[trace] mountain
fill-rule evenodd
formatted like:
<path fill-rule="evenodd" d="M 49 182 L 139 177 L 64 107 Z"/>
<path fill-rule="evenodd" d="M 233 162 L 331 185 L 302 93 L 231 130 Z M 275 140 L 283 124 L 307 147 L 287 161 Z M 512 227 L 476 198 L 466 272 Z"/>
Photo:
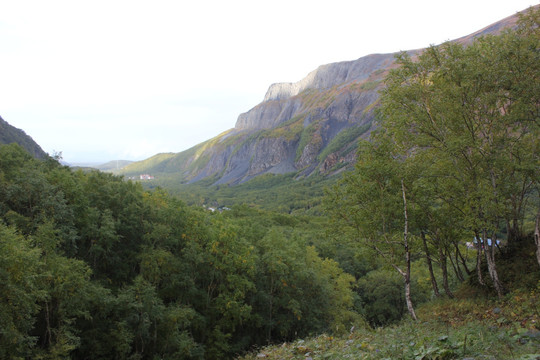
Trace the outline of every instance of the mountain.
<path fill-rule="evenodd" d="M 102 171 L 106 171 L 117 170 L 122 168 L 132 163 L 133 163 L 133 161 L 125 160 L 114 160 L 106 163 L 94 166 L 89 166 L 95 168 Z"/>
<path fill-rule="evenodd" d="M 276 174 L 295 173 L 299 176 L 308 176 L 315 173 L 334 174 L 355 163 L 356 145 L 360 138 L 366 138 L 373 129 L 374 112 L 379 98 L 378 92 L 384 85 L 383 81 L 389 70 L 395 67 L 395 53 L 367 55 L 356 60 L 322 65 L 296 83 L 278 83 L 270 86 L 262 102 L 238 117 L 235 127 L 209 140 L 183 152 L 160 154 L 143 161 L 126 166 L 120 173 L 128 175 L 147 173 L 173 179 L 186 184 L 211 179 L 214 184 L 238 184 L 267 173 Z M 515 25 L 518 16 L 514 15 L 455 41 L 466 44 L 478 36 L 499 33 L 502 29 Z M 423 50 L 419 49 L 408 52 L 412 57 Z"/>
<path fill-rule="evenodd" d="M 30 153 L 33 157 L 41 159 L 45 158 L 49 155 L 28 135 L 22 130 L 14 127 L 8 123 L 0 117 L 0 144 L 5 144 L 16 143 L 20 145 Z"/>
<path fill-rule="evenodd" d="M 260 174 L 297 172 L 306 175 L 316 172 L 327 173 L 336 170 L 339 165 L 351 163 L 354 159 L 355 147 L 358 138 L 369 134 L 374 116 L 373 110 L 378 98 L 377 91 L 381 88 L 383 79 L 394 60 L 394 54 L 366 56 L 355 61 L 343 62 L 321 66 L 299 82 L 274 84 L 269 88 L 263 102 L 238 117 L 235 127 L 205 142 L 178 154 L 160 154 L 144 161 L 131 164 L 123 169 L 121 173 L 132 174 L 144 172 L 155 174 L 176 175 L 183 182 L 193 182 L 214 176 L 217 184 L 244 182 Z"/>

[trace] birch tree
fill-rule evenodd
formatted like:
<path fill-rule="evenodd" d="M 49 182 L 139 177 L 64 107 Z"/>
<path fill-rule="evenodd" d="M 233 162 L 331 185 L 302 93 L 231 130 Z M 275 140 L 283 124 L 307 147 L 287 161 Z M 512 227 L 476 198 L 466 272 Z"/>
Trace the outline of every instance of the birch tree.
<path fill-rule="evenodd" d="M 503 296 L 504 288 L 497 273 L 495 252 L 501 230 L 508 234 L 505 240 L 510 244 L 523 236 L 522 224 L 526 204 L 538 183 L 539 165 L 540 64 L 539 39 L 535 31 L 527 31 L 523 20 L 519 31 L 508 31 L 499 36 L 490 36 L 478 39 L 468 46 L 455 43 L 446 43 L 437 47 L 431 47 L 414 59 L 404 53 L 398 57 L 399 68 L 391 72 L 386 81 L 387 88 L 382 92 L 380 114 L 381 124 L 395 141 L 406 146 L 409 152 L 428 153 L 436 160 L 431 168 L 437 187 L 437 199 L 460 212 L 465 229 L 483 241 L 484 253 L 490 278 L 499 296 Z"/>
<path fill-rule="evenodd" d="M 375 142 L 361 142 L 359 146 L 358 159 L 355 171 L 346 175 L 341 183 L 328 192 L 327 201 L 327 207 L 333 215 L 344 227 L 349 236 L 374 251 L 376 255 L 382 258 L 387 265 L 399 273 L 403 279 L 405 300 L 409 314 L 416 321 L 416 316 L 411 298 L 411 255 L 413 250 L 412 237 L 409 231 L 409 217 L 410 209 L 408 209 L 405 165 L 398 157 L 391 143 L 383 141 L 381 136 L 381 141 Z"/>

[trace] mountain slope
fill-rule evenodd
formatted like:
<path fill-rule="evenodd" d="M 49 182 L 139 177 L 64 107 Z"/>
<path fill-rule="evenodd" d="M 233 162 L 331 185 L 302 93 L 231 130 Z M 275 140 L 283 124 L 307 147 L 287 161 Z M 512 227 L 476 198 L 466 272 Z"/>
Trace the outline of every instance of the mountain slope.
<path fill-rule="evenodd" d="M 147 172 L 159 174 L 176 174 L 182 182 L 193 182 L 212 176 L 216 176 L 216 183 L 239 183 L 265 173 L 277 173 L 300 172 L 307 175 L 315 171 L 328 172 L 339 161 L 350 163 L 354 156 L 354 144 L 359 137 L 368 134 L 373 120 L 373 108 L 378 98 L 377 90 L 382 86 L 382 79 L 393 62 L 393 54 L 367 56 L 356 61 L 339 63 L 322 66 L 300 82 L 292 84 L 275 84 L 270 87 L 264 101 L 249 111 L 239 116 L 235 128 L 179 154 L 160 154 L 141 162 L 135 163 L 123 169 L 124 174 Z M 321 155 L 325 149 L 327 154 Z"/>
<path fill-rule="evenodd" d="M 8 123 L 0 117 L 0 144 L 5 144 L 16 143 L 20 145 L 28 151 L 33 157 L 41 159 L 47 157 L 47 153 L 45 153 L 41 147 L 29 136 L 22 130 L 14 127 Z"/>
<path fill-rule="evenodd" d="M 321 66 L 296 83 L 278 83 L 270 86 L 262 102 L 247 112 L 240 115 L 234 128 L 179 154 L 160 154 L 141 162 L 134 163 L 122 169 L 122 173 L 130 175 L 145 172 L 163 177 L 174 178 L 177 182 L 190 183 L 206 179 L 213 179 L 214 184 L 237 184 L 266 173 L 282 174 L 291 173 L 308 176 L 314 173 L 330 174 L 354 163 L 357 139 L 367 137 L 372 129 L 375 109 L 378 101 L 378 91 L 384 86 L 383 81 L 388 71 L 395 66 L 395 54 L 372 54 L 353 61 L 338 62 Z M 468 43 L 477 36 L 499 33 L 503 29 L 514 25 L 519 16 L 513 15 L 475 33 L 456 40 L 462 43 Z M 413 56 L 422 50 L 413 50 L 408 53 Z"/>
<path fill-rule="evenodd" d="M 132 163 L 134 161 L 124 160 L 114 160 L 106 163 L 93 166 L 95 168 L 102 171 L 109 171 L 113 170 L 120 169 Z"/>

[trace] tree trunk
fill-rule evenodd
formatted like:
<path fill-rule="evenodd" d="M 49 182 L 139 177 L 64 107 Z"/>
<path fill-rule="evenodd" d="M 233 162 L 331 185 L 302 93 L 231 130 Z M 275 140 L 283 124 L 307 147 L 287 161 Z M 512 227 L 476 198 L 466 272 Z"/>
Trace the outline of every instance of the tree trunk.
<path fill-rule="evenodd" d="M 540 266 L 540 211 L 539 211 L 536 218 L 536 222 L 535 226 L 534 237 L 537 249 L 536 250 L 537 261 Z"/>
<path fill-rule="evenodd" d="M 466 263 L 466 261 L 461 252 L 459 249 L 458 243 L 454 241 L 454 245 L 456 250 L 456 261 L 458 261 L 458 257 L 463 266 L 467 275 L 471 275 L 472 271 L 470 270 L 469 269 Z"/>
<path fill-rule="evenodd" d="M 271 344 L 272 339 L 273 319 L 273 301 L 275 289 L 274 284 L 274 277 L 275 276 L 271 275 L 270 284 L 270 289 L 269 293 L 270 297 L 270 301 L 268 309 L 269 311 L 269 317 L 267 335 L 267 344 Z"/>
<path fill-rule="evenodd" d="M 476 231 L 475 230 L 476 244 L 475 246 L 477 251 L 476 265 L 477 279 L 478 277 L 479 284 L 485 286 L 485 282 L 484 282 L 481 270 L 481 266 L 482 252 L 483 245 L 481 243 L 481 239 L 478 232 Z"/>
<path fill-rule="evenodd" d="M 52 345 L 52 334 L 50 320 L 50 316 L 49 305 L 48 301 L 45 301 L 46 316 L 45 318 L 46 324 L 45 343 L 46 346 L 49 347 Z"/>
<path fill-rule="evenodd" d="M 436 279 L 434 275 L 431 258 L 427 244 L 425 234 L 422 230 L 421 235 L 421 236 L 423 243 L 424 251 L 426 256 L 426 260 L 428 267 L 429 272 L 432 286 L 434 294 L 436 297 L 440 297 L 438 286 Z"/>
<path fill-rule="evenodd" d="M 417 319 L 413 305 L 411 297 L 410 280 L 410 270 L 409 272 L 409 276 L 406 277 L 405 282 L 405 298 L 408 311 L 413 319 L 414 320 L 416 321 Z"/>
<path fill-rule="evenodd" d="M 441 247 L 439 247 L 439 262 L 442 273 L 443 281 L 443 287 L 448 297 L 453 298 L 454 296 L 449 287 L 448 280 L 448 275 L 446 257 Z"/>
<path fill-rule="evenodd" d="M 495 259 L 496 235 L 493 233 L 490 246 L 488 242 L 487 231 L 484 230 L 483 233 L 484 237 L 483 242 L 485 249 L 485 255 L 488 268 L 488 272 L 492 281 L 496 291 L 499 298 L 502 298 L 504 294 L 504 290 L 501 282 L 500 282 L 496 268 Z"/>
<path fill-rule="evenodd" d="M 507 226 L 507 241 L 509 246 L 513 246 L 516 241 L 519 237 L 520 233 L 519 227 L 519 223 L 518 219 L 512 219 L 512 221 L 507 220 L 506 223 L 507 223 L 506 228 Z"/>
<path fill-rule="evenodd" d="M 407 205 L 405 188 L 403 180 L 401 180 L 402 193 L 403 197 L 404 209 L 404 227 L 403 242 L 405 250 L 406 262 L 406 273 L 404 278 L 405 282 L 405 298 L 408 310 L 412 318 L 416 321 L 417 319 L 412 302 L 411 295 L 410 283 L 411 267 L 411 263 L 409 246 L 408 241 L 408 222 Z"/>
<path fill-rule="evenodd" d="M 459 263 L 455 263 L 453 258 L 452 256 L 452 252 L 447 248 L 445 248 L 447 257 L 449 259 L 455 274 L 456 274 L 456 276 L 460 282 L 464 282 L 466 280 L 465 279 L 461 270 L 459 266 Z"/>

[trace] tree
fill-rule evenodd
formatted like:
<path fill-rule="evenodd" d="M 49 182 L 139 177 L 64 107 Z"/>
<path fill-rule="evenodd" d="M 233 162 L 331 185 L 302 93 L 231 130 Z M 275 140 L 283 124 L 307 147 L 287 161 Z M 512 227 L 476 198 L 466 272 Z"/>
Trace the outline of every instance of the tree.
<path fill-rule="evenodd" d="M 91 270 L 85 262 L 60 255 L 60 248 L 61 240 L 57 235 L 57 231 L 51 222 L 47 222 L 39 227 L 31 239 L 35 248 L 40 249 L 42 266 L 39 270 L 41 277 L 40 284 L 46 295 L 38 302 L 40 309 L 32 334 L 39 338 L 38 344 L 43 357 L 52 359 L 61 358 L 68 358 L 73 350 L 79 346 L 80 342 L 77 325 L 77 320 L 90 318 L 89 305 L 90 301 L 100 293 L 101 285 L 90 282 Z"/>
<path fill-rule="evenodd" d="M 438 188 L 437 197 L 461 213 L 466 228 L 479 239 L 483 239 L 489 275 L 499 296 L 503 295 L 504 289 L 498 277 L 495 260 L 495 250 L 500 228 L 506 228 L 507 240 L 510 244 L 522 236 L 521 224 L 526 203 L 539 179 L 539 148 L 540 66 L 539 37 L 523 31 L 507 31 L 503 35 L 480 38 L 467 47 L 453 42 L 430 48 L 413 60 L 405 53 L 398 57 L 399 68 L 392 71 L 386 80 L 387 86 L 381 97 L 381 124 L 395 141 L 406 146 L 410 153 L 429 153 L 436 161 L 431 168 Z"/>
<path fill-rule="evenodd" d="M 414 320 L 416 316 L 411 297 L 411 267 L 412 239 L 409 230 L 409 209 L 407 203 L 407 189 L 409 181 L 406 159 L 402 158 L 394 145 L 385 137 L 381 135 L 374 142 L 363 141 L 359 143 L 358 160 L 354 172 L 345 175 L 341 183 L 328 193 L 327 202 L 327 208 L 340 223 L 346 226 L 346 230 L 349 235 L 371 249 L 402 276 L 404 284 L 404 296 L 409 313 Z"/>
<path fill-rule="evenodd" d="M 14 228 L 6 226 L 0 221 L 0 358 L 25 358 L 30 357 L 37 341 L 30 333 L 35 324 L 37 314 L 40 308 L 38 302 L 43 300 L 46 295 L 41 286 L 38 274 L 43 264 L 40 258 L 40 252 L 38 248 L 33 248 L 28 240 L 16 233 Z"/>

